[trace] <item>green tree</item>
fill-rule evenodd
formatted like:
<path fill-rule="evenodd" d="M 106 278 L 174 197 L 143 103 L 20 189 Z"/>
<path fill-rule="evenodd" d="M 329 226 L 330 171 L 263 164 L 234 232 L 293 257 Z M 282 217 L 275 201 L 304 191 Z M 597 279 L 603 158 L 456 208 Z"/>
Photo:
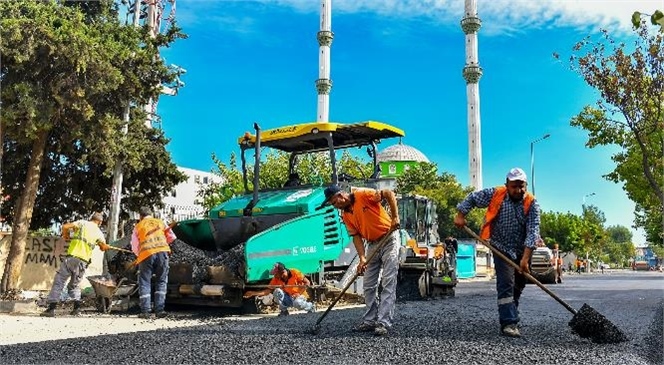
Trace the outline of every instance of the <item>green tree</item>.
<path fill-rule="evenodd" d="M 4 138 L 12 143 L 27 164 L 24 173 L 25 179 L 19 183 L 13 208 L 13 232 L 10 250 L 0 286 L 0 291 L 15 288 L 22 265 L 25 251 L 25 242 L 42 181 L 46 184 L 50 181 L 42 172 L 51 169 L 45 166 L 47 162 L 73 163 L 81 167 L 80 173 L 110 174 L 112 164 L 118 156 L 125 155 L 128 166 L 145 164 L 146 157 L 143 153 L 148 150 L 155 152 L 164 146 L 138 146 L 135 136 L 147 134 L 137 126 L 145 119 L 133 119 L 130 128 L 138 128 L 139 133 L 125 136 L 121 132 L 121 112 L 129 96 L 140 106 L 159 95 L 161 82 L 176 78 L 158 57 L 158 47 L 168 44 L 181 35 L 177 27 L 171 28 L 166 35 L 151 39 L 146 29 L 121 26 L 116 13 L 111 7 L 94 14 L 84 14 L 77 6 L 64 6 L 57 1 L 0 2 L 1 61 L 0 80 L 3 85 L 1 92 L 3 112 L 0 120 Z M 133 116 L 145 116 L 139 109 L 134 107 Z M 159 169 L 174 167 L 166 163 L 153 167 Z M 81 187 L 71 186 L 72 194 L 78 193 Z M 70 159 L 79 152 L 79 159 Z M 152 188 L 147 186 L 136 186 L 141 189 Z"/>
<path fill-rule="evenodd" d="M 396 192 L 402 194 L 417 194 L 431 198 L 436 204 L 437 208 L 438 222 L 438 232 L 441 238 L 452 236 L 459 238 L 470 238 L 466 232 L 455 227 L 453 222 L 454 218 L 457 213 L 456 206 L 467 197 L 467 195 L 473 191 L 472 187 L 464 187 L 457 181 L 455 176 L 444 171 L 439 175 L 437 171 L 437 165 L 430 163 L 420 163 L 404 172 L 402 176 L 398 177 Z M 483 220 L 485 209 L 474 209 L 466 217 L 468 227 L 472 229 L 476 232 L 480 230 Z"/>
<path fill-rule="evenodd" d="M 583 244 L 582 237 L 584 224 L 582 218 L 569 212 L 566 213 L 545 211 L 541 213 L 540 233 L 548 246 L 551 247 L 555 244 L 559 244 L 559 249 L 563 252 L 581 252 L 583 249 Z"/>
<path fill-rule="evenodd" d="M 571 69 L 579 73 L 589 85 L 600 92 L 601 97 L 594 106 L 587 106 L 571 120 L 571 125 L 586 130 L 589 136 L 586 146 L 590 148 L 606 145 L 618 146 L 620 150 L 611 157 L 616 165 L 615 171 L 603 176 L 608 180 L 623 184 L 628 197 L 636 203 L 636 225 L 645 228 L 649 241 L 662 245 L 662 207 L 664 203 L 664 51 L 664 33 L 650 34 L 647 26 L 636 29 L 635 43 L 633 47 L 615 41 L 607 32 L 603 31 L 603 39 L 595 42 L 588 37 L 574 46 L 574 51 L 584 54 L 571 56 Z"/>
<path fill-rule="evenodd" d="M 636 252 L 635 248 L 632 242 L 615 242 L 611 241 L 606 245 L 603 258 L 603 261 L 613 263 L 618 266 L 622 268 L 628 266 L 629 259 L 634 257 Z"/>
<path fill-rule="evenodd" d="M 211 158 L 217 167 L 211 172 L 220 177 L 221 183 L 213 183 L 199 190 L 198 195 L 203 206 L 208 210 L 236 196 L 245 194 L 241 164 L 238 164 L 236 153 L 231 153 L 228 164 L 224 163 L 214 153 Z M 260 163 L 259 178 L 259 189 L 272 189 L 282 187 L 289 177 L 289 162 L 290 154 L 282 151 L 270 149 L 263 153 Z M 308 184 L 321 185 L 330 182 L 332 171 L 329 155 L 325 153 L 313 153 L 298 155 L 295 164 L 295 170 L 299 177 L 302 184 Z M 372 172 L 372 163 L 363 161 L 360 157 L 352 155 L 348 150 L 344 150 L 337 160 L 338 174 L 346 174 L 358 179 L 368 178 Z M 254 164 L 247 160 L 246 164 L 247 174 L 247 188 L 249 192 L 253 190 Z"/>
<path fill-rule="evenodd" d="M 633 235 L 631 231 L 627 227 L 619 225 L 613 225 L 615 226 L 610 226 L 605 229 L 611 241 L 617 243 L 632 243 Z"/>
<path fill-rule="evenodd" d="M 664 32 L 664 13 L 660 10 L 655 10 L 653 14 L 650 15 L 650 20 L 651 24 L 656 26 L 659 25 L 660 27 L 660 31 Z M 642 13 L 637 11 L 633 13 L 631 20 L 634 27 L 638 29 L 644 25 L 644 21 L 642 20 L 642 16 L 647 16 L 650 14 Z"/>

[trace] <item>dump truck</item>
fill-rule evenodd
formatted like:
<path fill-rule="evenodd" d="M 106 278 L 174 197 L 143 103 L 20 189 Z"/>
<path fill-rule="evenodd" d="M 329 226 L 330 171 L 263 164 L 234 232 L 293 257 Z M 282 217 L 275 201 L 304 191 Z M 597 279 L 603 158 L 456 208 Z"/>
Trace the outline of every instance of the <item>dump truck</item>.
<path fill-rule="evenodd" d="M 532 252 L 531 261 L 531 274 L 542 283 L 547 284 L 557 284 L 558 282 L 557 257 L 551 249 L 545 246 L 538 247 Z"/>

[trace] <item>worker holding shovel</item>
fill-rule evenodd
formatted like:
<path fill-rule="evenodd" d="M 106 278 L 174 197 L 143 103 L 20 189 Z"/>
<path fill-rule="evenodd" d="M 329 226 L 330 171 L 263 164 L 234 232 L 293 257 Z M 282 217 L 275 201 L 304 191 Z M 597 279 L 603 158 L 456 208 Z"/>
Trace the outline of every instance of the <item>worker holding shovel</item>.
<path fill-rule="evenodd" d="M 396 300 L 396 292 L 397 276 L 399 268 L 399 237 L 398 228 L 400 224 L 396 198 L 392 190 L 386 189 L 380 190 L 360 188 L 356 189 L 350 193 L 343 191 L 336 185 L 332 185 L 324 190 L 325 199 L 322 205 L 330 204 L 342 211 L 342 218 L 353 241 L 359 257 L 358 272 L 364 272 L 364 288 L 366 311 L 363 317 L 363 322 L 353 329 L 358 332 L 373 332 L 378 336 L 385 336 L 392 324 Z M 379 278 L 381 276 L 382 288 L 379 301 L 377 298 Z M 390 208 L 390 215 L 380 203 L 385 200 Z M 368 243 L 366 255 L 364 245 L 365 239 Z M 367 257 L 373 258 L 367 261 Z M 384 240 L 382 244 L 377 243 Z"/>
<path fill-rule="evenodd" d="M 466 224 L 465 216 L 474 208 L 488 208 L 480 236 L 485 240 L 490 240 L 490 244 L 520 266 L 520 271 L 516 269 L 498 257 L 494 255 L 499 317 L 502 335 L 513 337 L 520 337 L 518 308 L 520 296 L 526 284 L 526 278 L 523 273 L 530 273 L 529 267 L 532 252 L 540 235 L 540 207 L 533 195 L 527 192 L 527 178 L 525 172 L 519 168 L 512 168 L 507 175 L 505 185 L 485 189 L 471 193 L 468 197 L 457 206 L 458 213 L 454 220 L 456 227 L 463 228 Z"/>
<path fill-rule="evenodd" d="M 48 309 L 40 315 L 46 317 L 54 317 L 57 304 L 60 301 L 61 293 L 68 279 L 67 289 L 69 297 L 74 300 L 74 307 L 70 315 L 80 315 L 81 299 L 80 283 L 91 261 L 93 250 L 97 244 L 103 252 L 110 248 L 105 242 L 105 238 L 99 227 L 103 221 L 103 214 L 94 212 L 89 221 L 81 220 L 64 224 L 62 228 L 62 236 L 65 240 L 69 240 L 66 259 L 61 262 L 48 297 Z"/>

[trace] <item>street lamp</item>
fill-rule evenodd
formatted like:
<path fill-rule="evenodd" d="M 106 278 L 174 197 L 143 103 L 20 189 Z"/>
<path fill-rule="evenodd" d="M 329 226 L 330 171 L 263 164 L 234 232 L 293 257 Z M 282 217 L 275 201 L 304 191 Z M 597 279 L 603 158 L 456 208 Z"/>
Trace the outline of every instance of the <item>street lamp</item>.
<path fill-rule="evenodd" d="M 535 143 L 539 142 L 546 139 L 550 137 L 550 134 L 547 133 L 541 137 L 535 140 L 530 143 L 531 151 L 531 170 L 532 192 L 534 196 L 535 194 L 535 177 L 534 156 L 534 147 Z"/>
<path fill-rule="evenodd" d="M 597 194 L 594 192 L 592 193 L 590 193 L 583 196 L 582 203 L 582 214 L 585 213 L 585 206 L 586 198 L 589 197 L 595 196 Z M 590 252 L 586 251 L 586 273 L 590 272 L 589 253 Z"/>

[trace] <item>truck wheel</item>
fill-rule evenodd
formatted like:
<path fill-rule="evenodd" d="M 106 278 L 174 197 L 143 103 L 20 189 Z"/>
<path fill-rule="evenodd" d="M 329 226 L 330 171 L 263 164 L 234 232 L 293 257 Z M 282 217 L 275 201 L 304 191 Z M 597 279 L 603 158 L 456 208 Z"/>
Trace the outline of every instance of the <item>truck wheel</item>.
<path fill-rule="evenodd" d="M 556 284 L 556 272 L 553 270 L 550 271 L 543 275 L 541 282 L 547 284 Z"/>

